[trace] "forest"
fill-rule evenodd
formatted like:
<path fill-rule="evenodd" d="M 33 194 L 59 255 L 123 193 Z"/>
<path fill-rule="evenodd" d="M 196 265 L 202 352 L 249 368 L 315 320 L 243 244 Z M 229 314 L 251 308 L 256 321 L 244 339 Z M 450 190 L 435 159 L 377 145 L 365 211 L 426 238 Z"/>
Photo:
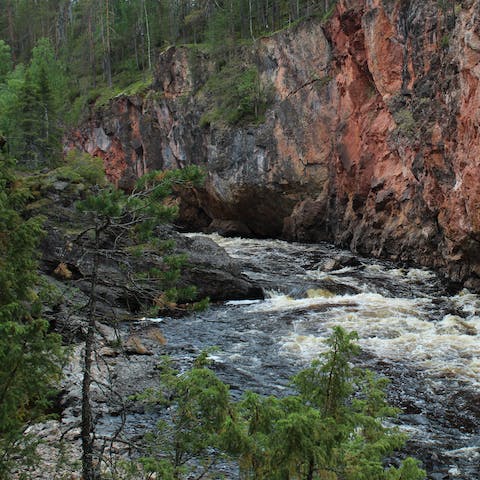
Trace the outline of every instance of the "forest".
<path fill-rule="evenodd" d="M 335 3 L 328 0 L 318 2 L 309 0 L 281 1 L 277 0 L 183 1 L 151 0 L 79 0 L 75 1 L 43 0 L 1 0 L 0 9 L 4 13 L 0 18 L 0 135 L 6 138 L 9 152 L 22 163 L 28 160 L 29 165 L 55 164 L 59 156 L 62 130 L 77 123 L 95 103 L 100 104 L 128 87 L 133 91 L 149 86 L 157 54 L 172 45 L 203 46 L 220 66 L 236 47 L 253 42 L 256 38 L 291 26 L 302 19 L 330 14 Z"/>

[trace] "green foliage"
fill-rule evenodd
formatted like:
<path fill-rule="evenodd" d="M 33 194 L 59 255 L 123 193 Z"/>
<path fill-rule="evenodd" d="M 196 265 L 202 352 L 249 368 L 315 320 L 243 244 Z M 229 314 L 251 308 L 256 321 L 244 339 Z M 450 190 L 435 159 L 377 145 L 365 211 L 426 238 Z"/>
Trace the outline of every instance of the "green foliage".
<path fill-rule="evenodd" d="M 15 462 L 24 455 L 24 462 L 32 461 L 31 448 L 32 444 L 22 435 L 25 424 L 39 419 L 49 404 L 48 399 L 52 392 L 52 383 L 59 379 L 63 356 L 59 336 L 49 333 L 49 324 L 40 317 L 42 301 L 35 288 L 39 281 L 36 271 L 36 250 L 42 231 L 40 218 L 23 219 L 20 215 L 26 199 L 24 190 L 16 191 L 16 182 L 9 163 L 0 156 L 0 479 L 10 478 L 9 473 Z"/>
<path fill-rule="evenodd" d="M 210 299 L 211 298 L 207 297 L 193 304 L 193 310 L 196 312 L 200 312 L 205 310 L 209 308 L 210 304 Z"/>
<path fill-rule="evenodd" d="M 322 22 L 326 22 L 332 18 L 333 14 L 334 14 L 336 5 L 336 1 L 332 1 L 332 2 L 329 7 L 328 7 L 320 12 L 321 16 Z"/>
<path fill-rule="evenodd" d="M 450 37 L 448 34 L 444 34 L 441 38 L 441 47 L 444 49 L 448 49 L 450 42 Z"/>
<path fill-rule="evenodd" d="M 145 79 L 141 79 L 131 83 L 124 88 L 120 94 L 128 96 L 136 95 L 140 95 L 146 92 L 150 88 L 153 81 L 153 77 L 149 74 Z"/>
<path fill-rule="evenodd" d="M 148 456 L 142 459 L 142 465 L 150 473 L 168 473 L 165 478 L 186 478 L 193 469 L 199 476 L 212 469 L 216 461 L 225 454 L 238 461 L 241 479 L 296 480 L 420 480 L 425 478 L 425 473 L 414 459 L 408 458 L 398 467 L 384 466 L 384 459 L 403 446 L 405 437 L 394 428 L 384 426 L 385 419 L 395 416 L 396 412 L 386 401 L 384 392 L 386 380 L 375 376 L 372 372 L 352 368 L 350 362 L 358 352 L 355 333 L 349 334 L 337 326 L 327 342 L 329 349 L 307 369 L 297 374 L 292 380 L 293 394 L 282 398 L 261 396 L 248 391 L 240 401 L 234 402 L 228 397 L 228 388 L 208 369 L 208 358 L 205 351 L 197 360 L 192 369 L 181 374 L 173 369 L 168 358 L 159 367 L 162 388 L 135 396 L 139 400 L 165 407 L 167 414 L 148 437 Z"/>
<path fill-rule="evenodd" d="M 21 138 L 17 128 L 17 109 L 21 90 L 23 86 L 25 73 L 24 68 L 22 65 L 16 67 L 14 71 L 9 71 L 0 84 L 0 134 L 4 135 L 8 140 L 8 146 L 11 151 Z"/>
<path fill-rule="evenodd" d="M 61 133 L 59 123 L 60 110 L 65 108 L 66 81 L 62 73 L 62 67 L 55 59 L 53 47 L 47 39 L 40 39 L 33 51 L 30 65 L 26 72 L 25 81 L 19 96 L 18 107 L 20 113 L 18 126 L 22 137 L 18 156 L 27 167 L 53 166 L 59 163 L 61 154 Z"/>
<path fill-rule="evenodd" d="M 59 65 L 55 70 L 46 68 L 55 100 L 55 106 L 62 120 L 74 125 L 91 106 L 91 91 L 95 90 L 99 104 L 103 104 L 140 80 L 140 85 L 132 87 L 134 94 L 143 90 L 158 51 L 172 45 L 192 45 L 207 44 L 215 61 L 220 62 L 234 58 L 239 45 L 253 42 L 258 38 L 296 25 L 301 21 L 314 16 L 325 19 L 332 14 L 335 4 L 332 0 L 317 2 L 310 0 L 256 0 L 201 1 L 185 0 L 118 0 L 102 1 L 82 0 L 70 1 L 48 0 L 18 0 L 3 2 L 0 20 L 0 38 L 9 43 L 16 64 L 28 65 L 35 56 L 34 66 L 40 57 L 45 65 Z M 0 63 L 6 69 L 10 61 Z M 32 71 L 35 78 L 39 72 Z M 0 82 L 3 74 L 0 70 Z"/>
<path fill-rule="evenodd" d="M 200 119 L 200 126 L 225 123 L 231 125 L 242 123 L 261 122 L 269 100 L 268 90 L 261 85 L 257 67 L 237 62 L 232 60 L 221 68 L 219 72 L 210 76 L 205 85 L 203 91 L 209 101 L 211 100 L 211 106 Z"/>
<path fill-rule="evenodd" d="M 396 414 L 386 402 L 384 392 L 384 380 L 375 378 L 371 372 L 352 369 L 349 362 L 359 349 L 353 342 L 356 337 L 337 326 L 328 341 L 329 350 L 309 368 L 296 375 L 292 382 L 298 394 L 280 399 L 249 394 L 241 404 L 242 417 L 246 425 L 241 443 L 251 446 L 237 454 L 245 478 L 261 478 L 278 479 L 288 478 L 292 479 L 325 478 L 353 480 L 370 479 L 388 479 L 397 469 L 384 469 L 383 458 L 402 446 L 405 438 L 394 429 L 383 426 L 381 421 Z M 424 473 L 415 466 L 411 478 L 424 478 Z"/>
<path fill-rule="evenodd" d="M 62 62 L 57 59 L 54 48 L 51 41 L 47 38 L 41 38 L 36 44 L 32 51 L 32 56 L 28 70 L 33 79 L 38 79 L 38 83 L 44 81 L 48 84 L 48 88 L 51 92 L 52 98 L 48 99 L 52 104 L 48 106 L 57 112 L 68 107 L 66 100 L 66 95 L 68 91 L 68 83 L 65 71 L 66 69 Z"/>
<path fill-rule="evenodd" d="M 23 194 L 28 197 L 28 203 L 26 208 L 30 213 L 35 212 L 45 212 L 52 203 L 51 194 L 57 187 L 57 182 L 65 184 L 59 188 L 65 188 L 73 198 L 93 185 L 102 186 L 106 183 L 105 175 L 102 160 L 77 151 L 70 151 L 62 165 L 54 169 L 44 172 L 36 172 L 30 173 L 19 178 L 16 184 L 16 188 L 17 192 L 23 191 Z M 78 230 L 78 224 L 74 229 Z"/>
<path fill-rule="evenodd" d="M 324 415 L 336 418 L 343 416 L 342 406 L 352 393 L 353 389 L 352 380 L 353 373 L 349 363 L 354 355 L 358 353 L 358 347 L 354 342 L 357 337 L 355 333 L 348 333 L 341 329 L 336 329 L 333 336 L 328 339 L 327 343 L 330 348 L 322 357 L 322 361 L 317 360 L 312 363 L 311 367 L 299 373 L 293 380 L 294 385 L 301 396 L 310 404 L 323 410 Z"/>
<path fill-rule="evenodd" d="M 162 268 L 149 268 L 135 276 L 136 288 L 149 293 L 145 293 L 150 306 L 154 304 L 157 308 L 172 308 L 179 302 L 192 301 L 196 296 L 196 290 L 192 287 L 179 288 L 177 285 L 182 269 L 187 263 L 186 255 L 173 255 L 168 253 L 173 247 L 171 241 L 159 244 L 155 240 L 155 230 L 159 225 L 170 222 L 175 218 L 178 208 L 164 202 L 176 189 L 201 184 L 205 176 L 198 167 L 190 166 L 181 170 L 149 173 L 139 179 L 132 193 L 127 194 L 109 184 L 77 203 L 78 209 L 90 218 L 89 222 L 99 239 L 106 237 L 122 238 L 127 235 L 130 243 L 127 249 L 136 256 L 142 256 L 151 250 L 156 254 L 165 254 Z"/>
<path fill-rule="evenodd" d="M 4 42 L 6 41 L 0 40 L 0 84 L 4 82 L 7 76 L 12 70 L 12 66 L 11 49 L 9 45 Z"/>
<path fill-rule="evenodd" d="M 0 76 L 0 107 L 0 131 L 6 138 L 10 154 L 28 168 L 35 168 L 46 165 L 51 166 L 58 163 L 61 150 L 61 136 L 59 120 L 61 110 L 65 108 L 66 82 L 63 67 L 55 58 L 53 47 L 47 39 L 40 39 L 32 52 L 32 58 L 28 68 L 18 65 L 13 72 L 7 70 L 5 74 Z M 2 52 L 7 52 L 3 47 Z"/>
<path fill-rule="evenodd" d="M 153 77 L 142 72 L 126 72 L 114 76 L 115 87 L 103 86 L 89 89 L 83 94 L 75 97 L 72 110 L 66 114 L 66 122 L 73 126 L 77 125 L 90 112 L 90 108 L 94 105 L 97 107 L 103 107 L 109 104 L 110 101 L 116 97 L 123 95 L 127 96 L 138 95 L 142 95 L 148 91 L 153 81 Z"/>
<path fill-rule="evenodd" d="M 165 204 L 164 200 L 176 187 L 201 181 L 204 175 L 197 167 L 188 167 L 181 171 L 153 172 L 139 179 L 132 193 L 128 194 L 109 185 L 103 188 L 94 187 L 92 193 L 77 204 L 78 209 L 86 215 L 90 226 L 81 235 L 92 234 L 92 245 L 90 249 L 93 259 L 90 280 L 90 293 L 88 305 L 88 328 L 85 340 L 84 361 L 82 388 L 82 413 L 81 428 L 82 450 L 82 476 L 87 480 L 96 479 L 94 460 L 95 427 L 93 420 L 91 401 L 91 385 L 92 359 L 96 321 L 95 315 L 101 258 L 107 257 L 110 261 L 123 255 L 123 247 L 131 247 L 132 243 L 145 243 L 154 237 L 154 231 L 158 225 L 172 219 L 176 213 L 176 208 Z M 143 284 L 140 291 L 136 285 L 136 293 L 163 306 L 171 301 L 175 288 L 167 288 L 154 282 L 147 290 Z M 173 273 L 185 259 L 178 257 L 164 260 L 168 271 L 168 261 L 171 265 Z M 105 243 L 112 245 L 109 249 L 105 249 Z M 163 292 L 156 291 L 158 287 L 164 288 Z M 124 237 L 130 237 L 126 244 Z M 160 275 L 160 272 L 153 272 L 153 275 Z M 135 304 L 140 303 L 136 297 Z"/>
<path fill-rule="evenodd" d="M 152 390 L 136 396 L 135 399 L 152 404 L 161 404 L 166 410 L 167 416 L 158 422 L 156 429 L 146 436 L 146 455 L 140 460 L 146 472 L 160 474 L 160 478 L 171 479 L 188 478 L 193 468 L 200 475 L 210 470 L 220 453 L 213 450 L 220 448 L 224 426 L 230 413 L 230 402 L 228 388 L 208 367 L 207 355 L 204 351 L 199 357 L 192 368 L 181 374 L 173 368 L 169 359 L 165 358 L 158 366 L 163 389 L 156 391 Z M 192 467 L 191 461 L 195 459 L 196 467 Z"/>
<path fill-rule="evenodd" d="M 403 108 L 399 110 L 394 112 L 393 114 L 395 121 L 397 124 L 397 130 L 402 134 L 406 136 L 410 137 L 414 136 L 418 128 L 415 120 L 411 111 L 407 108 Z"/>
<path fill-rule="evenodd" d="M 66 156 L 65 164 L 59 167 L 52 172 L 58 180 L 66 180 L 72 182 L 84 182 L 91 185 L 105 185 L 106 181 L 102 159 L 74 150 L 70 150 Z"/>

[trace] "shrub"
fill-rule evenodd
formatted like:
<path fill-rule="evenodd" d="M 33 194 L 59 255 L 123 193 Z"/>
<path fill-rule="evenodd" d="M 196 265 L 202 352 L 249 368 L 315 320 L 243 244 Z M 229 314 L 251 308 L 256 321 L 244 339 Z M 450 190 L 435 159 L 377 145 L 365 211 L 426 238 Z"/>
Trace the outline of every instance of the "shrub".
<path fill-rule="evenodd" d="M 97 157 L 93 157 L 86 153 L 80 152 L 76 150 L 72 150 L 67 154 L 65 164 L 52 172 L 54 176 L 61 180 L 64 180 L 74 182 L 85 182 L 92 185 L 104 185 L 106 181 L 105 177 L 105 173 L 102 160 Z"/>
<path fill-rule="evenodd" d="M 403 108 L 393 114 L 395 121 L 397 124 L 397 128 L 399 132 L 406 136 L 411 136 L 415 134 L 417 127 L 417 125 L 412 113 L 408 108 Z"/>
<path fill-rule="evenodd" d="M 225 124 L 232 125 L 261 122 L 269 101 L 269 89 L 264 88 L 261 83 L 257 67 L 231 60 L 208 79 L 202 90 L 208 99 L 212 100 L 211 105 L 200 119 L 200 125 L 204 127 L 213 124 Z"/>

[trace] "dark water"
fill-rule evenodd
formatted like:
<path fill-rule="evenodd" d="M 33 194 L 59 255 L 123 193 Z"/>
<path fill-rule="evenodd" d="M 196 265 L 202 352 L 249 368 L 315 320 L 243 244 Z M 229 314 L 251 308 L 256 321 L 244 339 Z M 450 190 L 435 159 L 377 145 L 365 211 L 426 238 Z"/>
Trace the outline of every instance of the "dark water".
<path fill-rule="evenodd" d="M 389 377 L 391 381 L 388 392 L 390 401 L 403 410 L 397 424 L 411 436 L 406 451 L 423 461 L 431 479 L 480 480 L 480 297 L 465 291 L 453 296 L 449 295 L 441 280 L 428 270 L 399 268 L 391 264 L 359 258 L 325 245 L 301 245 L 277 241 L 212 238 L 243 265 L 244 273 L 262 285 L 267 294 L 266 301 L 229 302 L 214 306 L 207 312 L 180 319 L 161 318 L 140 321 L 130 327 L 139 332 L 154 326 L 160 329 L 169 342 L 157 352 L 168 353 L 181 365 L 186 365 L 200 350 L 217 345 L 218 351 L 212 355 L 215 372 L 230 385 L 233 394 L 239 396 L 246 388 L 262 393 L 281 394 L 287 390 L 289 377 L 325 350 L 324 341 L 335 324 L 357 331 L 362 352 L 358 363 Z M 139 417 L 132 414 L 129 419 L 133 425 L 139 422 Z M 149 357 L 141 361 L 146 364 L 155 360 Z M 142 416 L 142 426 L 149 422 Z"/>

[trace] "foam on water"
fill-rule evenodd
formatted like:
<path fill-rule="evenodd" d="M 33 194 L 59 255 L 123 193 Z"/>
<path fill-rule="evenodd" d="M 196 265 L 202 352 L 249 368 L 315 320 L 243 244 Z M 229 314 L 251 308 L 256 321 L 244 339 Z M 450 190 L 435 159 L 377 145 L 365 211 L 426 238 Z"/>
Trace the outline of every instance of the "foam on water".
<path fill-rule="evenodd" d="M 436 293 L 437 278 L 434 272 L 421 268 L 400 268 L 391 264 L 360 259 L 357 266 L 346 265 L 329 272 L 322 271 L 318 256 L 325 258 L 336 253 L 327 245 L 296 245 L 276 240 L 260 241 L 252 239 L 224 238 L 214 234 L 211 238 L 226 249 L 229 254 L 256 268 L 255 278 L 264 278 L 263 268 L 270 274 L 274 262 L 280 283 L 305 284 L 315 282 L 319 285 L 307 288 L 299 298 L 271 288 L 266 291 L 266 300 L 258 302 L 228 302 L 232 306 L 242 306 L 247 314 L 269 314 L 288 315 L 293 318 L 291 331 L 277 339 L 283 354 L 310 360 L 324 350 L 324 341 L 336 324 L 358 332 L 360 347 L 373 355 L 394 362 L 404 362 L 437 376 L 449 378 L 454 377 L 467 382 L 474 388 L 480 387 L 480 297 L 466 290 L 448 299 Z M 361 293 L 340 295 L 331 290 L 340 285 L 347 285 Z M 451 312 L 446 313 L 434 305 L 440 301 L 451 305 L 450 310 L 457 310 L 458 314 Z"/>
<path fill-rule="evenodd" d="M 310 295 L 306 298 L 294 299 L 285 295 L 278 295 L 250 308 L 250 312 L 282 312 L 289 311 L 308 312 L 307 316 L 300 316 L 294 323 L 294 330 L 280 340 L 284 352 L 293 353 L 311 359 L 324 350 L 324 341 L 333 326 L 340 325 L 348 330 L 356 330 L 359 335 L 359 343 L 362 348 L 380 358 L 411 363 L 436 375 L 454 376 L 471 382 L 475 386 L 480 386 L 480 342 L 478 317 L 471 317 L 467 320 L 450 314 L 437 321 L 433 321 L 429 316 L 431 300 L 423 298 L 399 298 L 385 297 L 379 294 L 365 293 L 354 295 L 333 296 L 320 291 L 319 297 Z M 317 293 L 310 289 L 309 294 Z"/>
<path fill-rule="evenodd" d="M 230 306 L 247 305 L 256 304 L 261 302 L 261 300 L 232 300 L 234 301 L 229 301 L 225 303 L 226 306 Z"/>
<path fill-rule="evenodd" d="M 263 287 L 266 299 L 262 301 L 244 300 L 227 302 L 195 317 L 179 320 L 177 327 L 165 321 L 161 329 L 173 328 L 171 339 L 183 338 L 188 348 L 180 348 L 179 358 L 213 344 L 222 348 L 215 356 L 215 362 L 238 396 L 244 388 L 258 389 L 265 394 L 289 388 L 288 378 L 327 348 L 325 342 L 334 326 L 339 325 L 358 332 L 360 345 L 364 354 L 355 361 L 390 377 L 392 382 L 388 393 L 393 403 L 404 410 L 399 421 L 401 429 L 409 434 L 414 445 L 410 455 L 419 453 L 437 478 L 458 478 L 464 480 L 478 480 L 480 409 L 477 404 L 480 385 L 480 297 L 466 290 L 450 297 L 440 277 L 425 269 L 405 267 L 358 257 L 325 244 L 317 245 L 290 244 L 279 240 L 264 240 L 229 238 L 209 235 L 241 264 L 241 270 Z M 338 265 L 336 270 L 322 272 L 322 265 Z"/>
<path fill-rule="evenodd" d="M 480 446 L 478 447 L 468 447 L 452 450 L 446 452 L 447 455 L 451 457 L 460 457 L 458 456 L 464 457 L 473 461 L 480 461 Z"/>

